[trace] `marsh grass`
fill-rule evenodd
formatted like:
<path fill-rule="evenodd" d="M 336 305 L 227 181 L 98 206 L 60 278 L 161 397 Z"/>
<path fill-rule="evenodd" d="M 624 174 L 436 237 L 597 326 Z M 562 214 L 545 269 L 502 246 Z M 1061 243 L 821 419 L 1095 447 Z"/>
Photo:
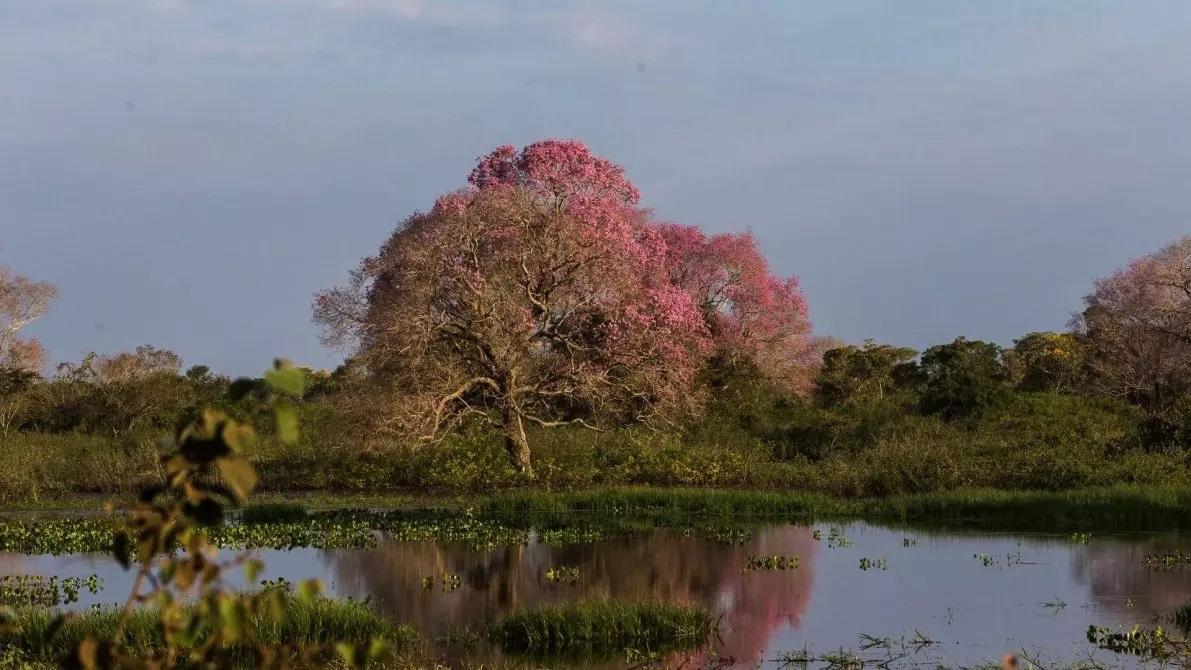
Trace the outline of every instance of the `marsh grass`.
<path fill-rule="evenodd" d="M 714 628 L 714 621 L 709 612 L 701 608 L 665 603 L 624 603 L 613 601 L 590 601 L 561 606 L 518 611 L 495 623 L 489 628 L 489 638 L 504 651 L 541 654 L 577 652 L 612 653 L 631 648 L 641 650 L 670 650 L 694 648 L 704 643 Z"/>
<path fill-rule="evenodd" d="M 701 489 L 614 488 L 562 493 L 523 491 L 498 494 L 472 502 L 483 516 L 562 517 L 569 514 L 652 517 L 678 524 L 693 517 L 747 518 L 792 521 L 864 519 L 886 522 L 932 525 L 960 524 L 987 529 L 1038 530 L 1061 532 L 1191 528 L 1191 487 L 1120 485 L 1063 491 L 1015 491 L 973 488 L 875 498 L 849 499 L 802 491 L 752 491 Z"/>
<path fill-rule="evenodd" d="M 277 502 L 277 503 L 254 504 L 246 506 L 240 513 L 240 519 L 243 523 L 250 524 L 273 523 L 286 523 L 302 521 L 307 518 L 307 511 L 304 506 L 292 503 Z"/>
<path fill-rule="evenodd" d="M 395 650 L 409 649 L 417 639 L 417 633 L 409 626 L 393 624 L 375 612 L 363 601 L 343 599 L 317 598 L 307 602 L 291 597 L 286 600 L 283 617 L 278 619 L 266 614 L 257 615 L 252 622 L 257 639 L 268 644 L 285 643 L 327 643 L 341 641 L 363 644 L 378 636 L 385 638 Z M 49 635 L 56 612 L 43 608 L 28 608 L 17 611 L 13 619 L 14 629 L 0 633 L 0 647 L 19 649 L 29 661 L 53 662 L 65 655 L 85 638 L 112 639 L 120 616 L 118 608 L 106 607 L 78 614 L 69 618 L 53 636 Z M 130 649 L 145 650 L 161 648 L 160 619 L 155 609 L 138 609 L 129 619 L 124 628 L 123 641 Z M 252 653 L 247 649 L 229 648 L 226 655 L 229 663 L 240 663 L 249 661 Z"/>

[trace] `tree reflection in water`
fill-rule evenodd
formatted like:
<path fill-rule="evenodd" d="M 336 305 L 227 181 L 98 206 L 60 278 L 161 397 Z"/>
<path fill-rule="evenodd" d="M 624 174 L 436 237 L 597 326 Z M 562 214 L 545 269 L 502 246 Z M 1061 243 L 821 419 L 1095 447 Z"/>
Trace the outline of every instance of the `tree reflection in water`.
<path fill-rule="evenodd" d="M 1168 570 L 1157 570 L 1146 567 L 1144 558 L 1148 554 L 1159 554 L 1173 550 L 1187 551 L 1191 548 L 1186 538 L 1166 536 L 1139 541 L 1134 538 L 1124 541 L 1107 540 L 1091 544 L 1074 553 L 1072 561 L 1073 576 L 1076 582 L 1087 584 L 1093 604 L 1120 617 L 1122 623 L 1153 620 L 1155 614 L 1166 615 L 1191 601 L 1191 567 L 1183 566 Z"/>
<path fill-rule="evenodd" d="M 701 605 L 722 616 L 716 652 L 745 661 L 762 657 L 776 628 L 783 624 L 797 628 L 809 604 L 817 545 L 809 527 L 785 526 L 758 530 L 746 545 L 729 545 L 664 529 L 645 536 L 611 539 L 591 544 L 552 547 L 538 543 L 479 552 L 462 545 L 388 542 L 371 551 L 328 552 L 339 592 L 356 597 L 370 596 L 392 619 L 413 623 L 429 640 L 450 629 L 465 625 L 477 626 L 517 608 L 559 604 L 585 599 L 649 600 Z M 749 555 L 798 555 L 800 565 L 796 570 L 742 573 Z M 444 573 L 459 574 L 463 587 L 449 593 L 423 587 L 422 578 Z M 552 583 L 544 575 L 549 568 L 564 566 L 579 567 L 578 584 Z"/>

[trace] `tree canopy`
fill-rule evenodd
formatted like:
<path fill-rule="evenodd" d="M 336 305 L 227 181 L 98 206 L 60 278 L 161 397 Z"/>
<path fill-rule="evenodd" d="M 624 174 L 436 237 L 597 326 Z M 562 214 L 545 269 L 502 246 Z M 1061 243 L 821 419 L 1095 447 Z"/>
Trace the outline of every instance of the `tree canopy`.
<path fill-rule="evenodd" d="M 1088 345 L 1088 363 L 1098 385 L 1109 393 L 1127 398 L 1160 413 L 1191 390 L 1191 237 L 1186 237 L 1148 256 L 1135 260 L 1125 268 L 1096 282 L 1093 292 L 1084 298 L 1085 308 L 1071 325 Z"/>
<path fill-rule="evenodd" d="M 581 142 L 548 140 L 518 150 L 506 145 L 481 158 L 464 189 L 440 197 L 430 211 L 406 218 L 375 256 L 363 260 L 350 285 L 316 294 L 314 310 L 329 343 L 352 342 L 372 381 L 389 389 L 384 425 L 431 441 L 469 416 L 501 426 L 512 462 L 524 472 L 532 471 L 525 425 L 553 426 L 669 422 L 698 406 L 702 399 L 694 383 L 711 356 L 727 352 L 764 363 L 798 385 L 811 347 L 805 304 L 796 280 L 772 278 L 750 235 L 706 237 L 694 229 L 661 224 L 639 205 L 639 193 L 620 167 L 594 155 Z"/>

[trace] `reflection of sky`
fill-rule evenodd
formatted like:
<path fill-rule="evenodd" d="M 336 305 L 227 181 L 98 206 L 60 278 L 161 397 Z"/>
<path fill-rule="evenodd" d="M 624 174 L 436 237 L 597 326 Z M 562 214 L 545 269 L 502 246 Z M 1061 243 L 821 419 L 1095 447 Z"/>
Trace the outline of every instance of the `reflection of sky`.
<path fill-rule="evenodd" d="M 389 543 L 368 551 L 263 551 L 267 578 L 321 576 L 335 594 L 372 597 L 392 617 L 416 621 L 425 631 L 437 631 L 458 623 L 476 623 L 517 607 L 603 597 L 698 602 L 713 607 L 723 617 L 718 652 L 751 662 L 806 647 L 813 652 L 858 648 L 861 634 L 910 640 L 917 630 L 938 643 L 915 660 L 957 666 L 998 658 L 1009 650 L 1043 650 L 1049 658 L 1071 659 L 1091 651 L 1083 640 L 1088 624 L 1114 626 L 1148 622 L 1191 599 L 1191 571 L 1148 572 L 1140 562 L 1145 552 L 1190 545 L 1186 537 L 1145 535 L 1097 538 L 1089 545 L 1075 545 L 1054 537 L 963 534 L 928 534 L 853 524 L 844 530 L 852 546 L 832 549 L 825 540 L 815 543 L 806 527 L 782 526 L 757 530 L 749 543 L 739 548 L 662 530 L 649 536 L 568 547 L 537 545 L 478 553 L 459 546 Z M 97 598 L 84 593 L 80 606 L 123 599 L 132 578 L 102 556 L 23 557 L 0 554 L 0 570 L 82 577 L 95 573 L 105 580 L 105 590 Z M 748 555 L 797 554 L 802 559 L 798 571 L 742 574 L 740 568 Z M 453 593 L 423 590 L 420 577 L 445 571 L 460 574 L 464 585 Z M 578 586 L 549 584 L 544 578 L 546 568 L 565 565 L 581 567 Z M 887 559 L 888 570 L 857 568 L 860 557 Z M 1067 607 L 1057 610 L 1042 606 L 1046 601 L 1063 601 Z M 973 555 L 984 553 L 996 562 L 988 567 Z M 918 539 L 916 546 L 902 546 L 905 536 Z"/>

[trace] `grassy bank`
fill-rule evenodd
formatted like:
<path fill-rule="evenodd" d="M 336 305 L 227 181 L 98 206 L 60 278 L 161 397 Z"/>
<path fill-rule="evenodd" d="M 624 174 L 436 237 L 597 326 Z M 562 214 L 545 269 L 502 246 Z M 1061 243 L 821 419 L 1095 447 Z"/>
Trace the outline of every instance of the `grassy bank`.
<path fill-rule="evenodd" d="M 245 519 L 212 531 L 212 542 L 228 548 L 373 547 L 378 530 L 403 540 L 461 542 L 484 548 L 528 543 L 532 528 L 542 541 L 561 544 L 636 534 L 660 527 L 703 533 L 760 523 L 867 520 L 876 523 L 924 528 L 955 527 L 989 530 L 1054 532 L 1093 531 L 1097 532 L 1160 531 L 1191 529 L 1191 487 L 1118 486 L 1060 492 L 1036 492 L 975 489 L 863 499 L 839 498 L 816 493 L 627 487 L 571 492 L 508 492 L 490 496 L 423 499 L 411 504 L 407 498 L 353 496 L 342 500 L 323 495 L 305 498 L 311 506 L 270 504 L 245 510 Z M 105 552 L 110 549 L 114 524 L 109 517 L 10 519 L 0 521 L 0 551 L 34 554 Z"/>
<path fill-rule="evenodd" d="M 478 500 L 475 504 L 482 514 L 494 515 L 590 513 L 616 515 L 686 516 L 803 519 L 862 519 L 895 523 L 958 524 L 991 528 L 1030 529 L 1063 531 L 1072 529 L 1127 530 L 1191 528 L 1191 487 L 1152 487 L 1120 485 L 1065 491 L 1021 491 L 985 489 L 970 489 L 858 499 L 840 498 L 817 493 L 796 492 L 626 488 L 564 493 L 519 492 L 502 494 Z"/>
<path fill-rule="evenodd" d="M 261 491 L 285 495 L 307 490 L 344 496 L 378 490 L 408 498 L 481 495 L 510 491 L 565 491 L 630 486 L 800 491 L 858 499 L 976 488 L 1027 491 L 1057 491 L 1124 485 L 1191 488 L 1191 453 L 1182 442 L 1155 442 L 1148 435 L 1152 427 L 1136 409 L 1120 403 L 1057 394 L 1021 392 L 1002 405 L 971 417 L 948 420 L 918 413 L 906 399 L 844 404 L 830 408 L 778 399 L 734 403 L 670 435 L 629 427 L 598 433 L 578 428 L 530 429 L 535 475 L 529 480 L 511 466 L 500 433 L 479 426 L 464 429 L 431 446 L 416 447 L 398 442 L 372 442 L 348 435 L 325 412 L 307 411 L 301 441 L 286 446 L 267 433 L 245 454 L 257 465 Z M 124 497 L 161 479 L 159 432 L 145 431 L 114 438 L 82 433 L 11 432 L 0 438 L 0 504 L 16 507 L 79 496 Z"/>

